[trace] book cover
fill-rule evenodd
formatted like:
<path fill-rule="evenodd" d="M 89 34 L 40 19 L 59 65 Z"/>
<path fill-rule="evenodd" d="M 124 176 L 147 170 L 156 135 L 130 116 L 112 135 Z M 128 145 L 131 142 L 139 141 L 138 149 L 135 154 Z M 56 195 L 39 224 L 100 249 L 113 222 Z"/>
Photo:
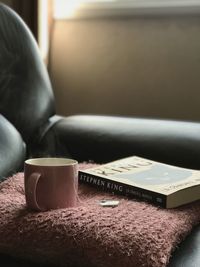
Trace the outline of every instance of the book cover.
<path fill-rule="evenodd" d="M 95 186 L 102 190 L 134 198 L 148 201 L 166 208 L 174 208 L 200 199 L 200 171 L 196 170 L 188 169 L 170 165 L 135 156 L 124 158 L 92 168 L 80 171 L 79 172 L 79 182 L 90 184 L 91 186 Z"/>

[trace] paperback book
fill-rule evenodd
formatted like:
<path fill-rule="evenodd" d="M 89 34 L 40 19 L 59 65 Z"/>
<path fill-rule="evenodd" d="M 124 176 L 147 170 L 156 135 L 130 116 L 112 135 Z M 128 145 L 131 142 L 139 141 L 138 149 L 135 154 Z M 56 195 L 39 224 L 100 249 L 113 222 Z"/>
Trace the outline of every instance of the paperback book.
<path fill-rule="evenodd" d="M 200 171 L 196 170 L 183 168 L 166 164 L 135 156 L 124 158 L 88 169 L 82 170 L 79 171 L 79 182 L 95 186 L 101 190 L 110 192 L 114 194 L 118 194 L 133 198 L 150 202 L 165 208 L 173 208 L 196 201 L 200 199 Z"/>

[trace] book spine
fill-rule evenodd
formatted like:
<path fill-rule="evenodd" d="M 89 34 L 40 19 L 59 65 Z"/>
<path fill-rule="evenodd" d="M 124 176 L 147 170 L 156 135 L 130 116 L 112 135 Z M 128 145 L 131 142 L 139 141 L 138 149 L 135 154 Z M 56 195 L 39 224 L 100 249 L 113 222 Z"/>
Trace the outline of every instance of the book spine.
<path fill-rule="evenodd" d="M 81 183 L 88 184 L 102 191 L 104 191 L 109 192 L 113 194 L 117 194 L 121 195 L 135 199 L 139 199 L 142 200 L 158 205 L 158 206 L 166 208 L 166 196 L 162 194 L 154 192 L 144 189 L 130 185 L 125 184 L 120 182 L 114 181 L 101 177 L 79 171 L 79 182 Z"/>

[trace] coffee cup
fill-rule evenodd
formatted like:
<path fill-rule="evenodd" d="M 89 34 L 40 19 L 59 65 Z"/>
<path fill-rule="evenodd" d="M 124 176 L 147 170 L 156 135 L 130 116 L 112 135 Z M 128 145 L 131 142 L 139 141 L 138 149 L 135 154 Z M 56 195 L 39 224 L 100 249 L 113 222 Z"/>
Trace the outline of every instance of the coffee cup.
<path fill-rule="evenodd" d="M 51 157 L 47 158 L 34 158 L 26 160 L 24 164 L 24 178 L 25 196 L 27 207 L 33 210 L 41 211 L 45 211 L 54 209 L 74 207 L 77 205 L 78 178 L 78 163 L 75 159 L 61 158 L 56 158 Z"/>

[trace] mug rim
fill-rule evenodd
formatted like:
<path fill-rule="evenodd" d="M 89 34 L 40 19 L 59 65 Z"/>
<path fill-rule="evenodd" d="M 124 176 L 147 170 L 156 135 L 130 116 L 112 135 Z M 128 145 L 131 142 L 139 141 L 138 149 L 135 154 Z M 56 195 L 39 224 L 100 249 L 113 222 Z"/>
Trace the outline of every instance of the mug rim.
<path fill-rule="evenodd" d="M 70 158 L 58 157 L 39 157 L 35 158 L 30 158 L 24 161 L 26 165 L 45 167 L 57 167 L 72 166 L 78 164 L 78 161 L 74 159 Z"/>

